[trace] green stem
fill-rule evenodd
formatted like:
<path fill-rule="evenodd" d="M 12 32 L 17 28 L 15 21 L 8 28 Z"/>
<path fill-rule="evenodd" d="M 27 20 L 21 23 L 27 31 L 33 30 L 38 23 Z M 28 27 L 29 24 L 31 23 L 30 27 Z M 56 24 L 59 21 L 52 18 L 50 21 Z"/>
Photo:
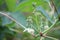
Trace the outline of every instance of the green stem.
<path fill-rule="evenodd" d="M 38 32 L 40 29 L 39 28 L 40 24 L 39 26 L 38 16 L 37 15 L 33 15 L 33 19 L 35 22 L 37 26 Z M 36 10 L 34 9 L 33 13 L 36 14 Z"/>
<path fill-rule="evenodd" d="M 15 29 L 7 27 L 10 28 L 8 29 L 17 33 L 19 33 L 21 32 Z"/>
<path fill-rule="evenodd" d="M 48 32 L 53 26 L 54 28 L 54 26 L 58 20 L 57 20 L 50 26 L 52 27 L 50 27 L 46 30 L 41 33 L 45 33 Z"/>
<path fill-rule="evenodd" d="M 44 37 L 55 40 L 59 40 L 58 39 L 53 37 L 47 36 Z"/>
<path fill-rule="evenodd" d="M 1 12 L 0 13 L 1 14 L 7 17 L 16 23 L 23 28 L 26 29 L 26 27 L 14 19 L 15 18 L 9 17 L 11 16 L 5 13 Z"/>

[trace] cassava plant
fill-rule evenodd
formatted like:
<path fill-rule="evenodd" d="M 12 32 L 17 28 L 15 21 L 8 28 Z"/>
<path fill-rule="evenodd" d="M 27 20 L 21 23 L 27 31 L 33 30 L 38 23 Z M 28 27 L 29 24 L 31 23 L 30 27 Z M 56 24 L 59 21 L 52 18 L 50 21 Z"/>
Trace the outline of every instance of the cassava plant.
<path fill-rule="evenodd" d="M 59 0 L 42 0 L 44 1 L 40 0 L 4 0 L 6 1 L 1 0 L 0 3 L 1 1 L 0 6 L 1 6 L 0 9 L 1 10 L 0 13 L 0 27 L 1 31 L 0 29 L 1 33 L 0 31 L 1 34 L 0 34 L 2 38 L 3 39 L 0 38 L 2 40 L 59 40 L 60 38 L 60 33 L 59 35 L 60 31 L 60 26 L 59 28 L 60 24 L 60 16 L 59 9 L 60 11 L 59 7 L 60 5 L 59 4 Z M 4 7 L 4 10 L 2 6 L 5 2 L 5 6 L 7 7 Z"/>

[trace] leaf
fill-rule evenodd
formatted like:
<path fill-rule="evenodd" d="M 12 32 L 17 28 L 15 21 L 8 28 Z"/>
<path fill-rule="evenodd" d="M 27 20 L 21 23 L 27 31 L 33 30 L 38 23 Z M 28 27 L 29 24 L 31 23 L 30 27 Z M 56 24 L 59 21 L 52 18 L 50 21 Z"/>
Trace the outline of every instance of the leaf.
<path fill-rule="evenodd" d="M 47 12 L 40 6 L 35 9 L 40 12 L 41 12 L 42 16 L 43 14 L 53 25 L 54 22 L 49 16 Z"/>
<path fill-rule="evenodd" d="M 13 18 L 18 22 L 25 26 L 26 26 L 26 19 L 24 15 L 22 14 L 24 13 L 18 12 L 14 13 L 10 13 L 11 17 Z"/>
<path fill-rule="evenodd" d="M 24 12 L 32 12 L 33 10 L 34 9 L 33 4 L 35 4 L 36 3 L 36 6 L 39 6 L 40 5 L 43 6 L 46 10 L 49 7 L 45 5 L 49 5 L 45 2 L 41 0 L 27 0 L 20 3 L 19 5 L 17 6 L 17 8 L 15 9 L 15 11 L 19 11 L 19 10 Z M 45 7 L 44 7 L 45 6 Z"/>
<path fill-rule="evenodd" d="M 55 0 L 52 2 L 54 2 L 56 9 L 57 7 L 58 14 L 60 17 L 60 0 Z"/>
<path fill-rule="evenodd" d="M 57 27 L 55 29 L 53 28 L 46 34 L 52 37 L 54 37 L 60 39 L 60 28 L 59 30 Z"/>
<path fill-rule="evenodd" d="M 8 7 L 9 11 L 13 12 L 16 7 L 16 0 L 5 0 Z"/>
<path fill-rule="evenodd" d="M 2 31 L 0 34 L 0 40 L 3 40 L 5 35 Z"/>
<path fill-rule="evenodd" d="M 8 18 L 4 16 L 0 19 L 2 19 L 2 24 L 3 26 L 11 23 L 12 21 Z"/>
<path fill-rule="evenodd" d="M 0 1 L 0 5 L 2 5 L 3 1 L 1 0 Z"/>

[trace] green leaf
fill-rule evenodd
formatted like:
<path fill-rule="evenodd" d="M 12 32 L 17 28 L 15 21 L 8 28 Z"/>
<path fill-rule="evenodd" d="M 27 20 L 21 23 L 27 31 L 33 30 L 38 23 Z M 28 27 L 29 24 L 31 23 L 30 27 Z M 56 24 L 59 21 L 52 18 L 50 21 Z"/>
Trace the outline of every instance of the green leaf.
<path fill-rule="evenodd" d="M 0 5 L 2 5 L 3 1 L 1 0 L 0 1 Z"/>
<path fill-rule="evenodd" d="M 60 0 L 54 0 L 55 7 L 57 8 L 58 14 L 60 17 Z"/>
<path fill-rule="evenodd" d="M 16 0 L 5 0 L 8 7 L 9 11 L 13 12 L 15 10 L 16 6 Z"/>
<path fill-rule="evenodd" d="M 40 12 L 41 12 L 42 16 L 43 14 L 53 25 L 54 22 L 49 16 L 47 12 L 40 6 L 35 9 Z"/>
<path fill-rule="evenodd" d="M 33 4 L 37 4 L 35 5 L 37 6 L 41 5 L 42 6 L 46 9 L 49 7 L 45 5 L 48 5 L 47 2 L 45 2 L 41 0 L 27 0 L 22 2 L 17 6 L 18 7 L 14 10 L 16 11 L 20 11 L 27 12 L 32 12 L 34 8 L 33 5 Z"/>
<path fill-rule="evenodd" d="M 1 20 L 2 18 L 2 25 L 6 25 L 11 23 L 12 21 L 8 18 L 4 16 L 2 16 Z"/>
<path fill-rule="evenodd" d="M 13 18 L 18 22 L 25 26 L 26 26 L 26 19 L 24 15 L 22 14 L 24 13 L 18 12 L 14 13 L 10 13 L 11 17 Z"/>

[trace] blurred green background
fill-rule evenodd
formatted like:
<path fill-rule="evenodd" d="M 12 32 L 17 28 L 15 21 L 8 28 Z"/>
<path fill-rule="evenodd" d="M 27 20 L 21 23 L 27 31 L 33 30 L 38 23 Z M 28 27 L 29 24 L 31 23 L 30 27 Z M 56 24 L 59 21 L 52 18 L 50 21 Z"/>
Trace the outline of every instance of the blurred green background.
<path fill-rule="evenodd" d="M 60 40 L 60 0 L 0 0 L 0 40 Z M 41 36 L 40 32 L 42 32 L 43 35 L 45 35 L 45 37 Z M 24 32 L 22 31 L 27 30 Z M 34 36 L 39 35 L 36 37 Z"/>

